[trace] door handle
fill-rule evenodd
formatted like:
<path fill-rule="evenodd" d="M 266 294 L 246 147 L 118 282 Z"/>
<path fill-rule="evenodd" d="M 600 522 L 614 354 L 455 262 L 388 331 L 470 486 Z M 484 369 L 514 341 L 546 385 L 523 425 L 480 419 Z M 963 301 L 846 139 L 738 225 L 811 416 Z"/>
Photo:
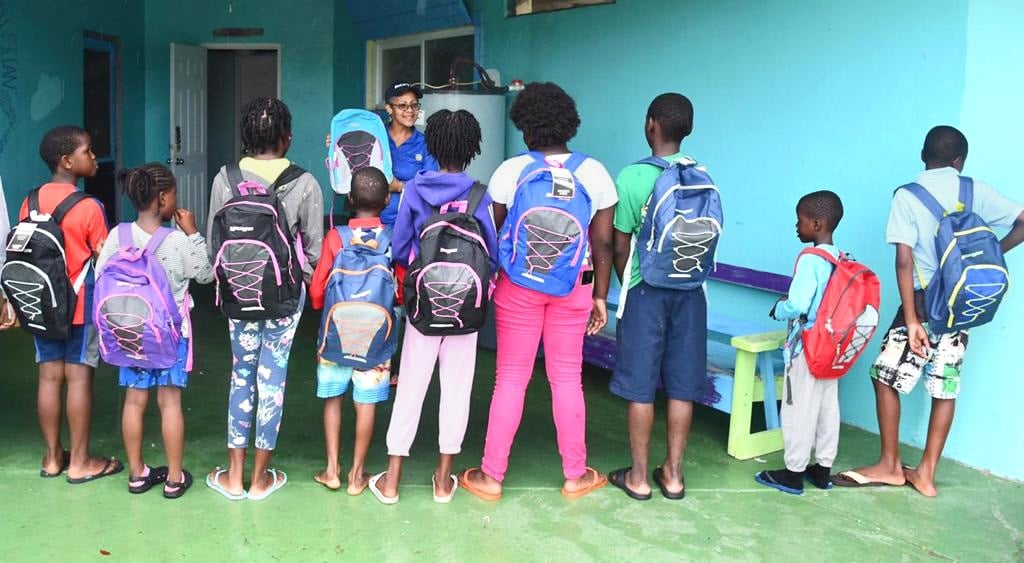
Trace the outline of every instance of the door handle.
<path fill-rule="evenodd" d="M 181 127 L 176 125 L 175 130 L 175 148 L 176 152 L 180 152 L 182 144 L 181 137 Z"/>
<path fill-rule="evenodd" d="M 179 157 L 174 159 L 174 165 L 182 165 L 185 163 L 184 159 L 183 159 Z M 171 165 L 173 161 L 169 158 L 167 159 L 166 160 L 166 164 Z"/>

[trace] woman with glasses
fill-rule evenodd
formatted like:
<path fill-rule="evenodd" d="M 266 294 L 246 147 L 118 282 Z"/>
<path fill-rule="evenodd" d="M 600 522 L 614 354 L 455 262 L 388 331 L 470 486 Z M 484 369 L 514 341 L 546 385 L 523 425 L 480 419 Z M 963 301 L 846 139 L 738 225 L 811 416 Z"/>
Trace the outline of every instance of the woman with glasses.
<path fill-rule="evenodd" d="M 421 170 L 438 171 L 437 161 L 428 153 L 424 135 L 414 127 L 420 110 L 420 100 L 423 96 L 421 89 L 407 82 L 396 82 L 387 89 L 385 97 L 386 109 L 391 118 L 388 131 L 394 178 L 390 185 L 392 195 L 389 205 L 381 214 L 381 221 L 388 226 L 394 226 L 404 185 Z"/>

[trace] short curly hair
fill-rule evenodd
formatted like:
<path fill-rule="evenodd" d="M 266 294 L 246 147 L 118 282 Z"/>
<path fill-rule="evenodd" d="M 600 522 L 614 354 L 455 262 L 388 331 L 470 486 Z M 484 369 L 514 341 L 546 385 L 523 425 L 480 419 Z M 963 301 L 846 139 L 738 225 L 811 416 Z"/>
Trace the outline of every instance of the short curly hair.
<path fill-rule="evenodd" d="M 534 82 L 527 85 L 517 96 L 510 109 L 510 118 L 516 127 L 521 131 L 528 148 L 532 150 L 565 144 L 575 136 L 581 122 L 576 107 L 575 101 L 559 86 L 551 82 L 539 83 Z"/>
<path fill-rule="evenodd" d="M 40 144 L 39 151 L 41 159 L 45 162 L 51 172 L 55 172 L 62 158 L 71 155 L 90 138 L 87 131 L 79 126 L 69 125 L 63 125 L 52 129 L 46 132 Z"/>

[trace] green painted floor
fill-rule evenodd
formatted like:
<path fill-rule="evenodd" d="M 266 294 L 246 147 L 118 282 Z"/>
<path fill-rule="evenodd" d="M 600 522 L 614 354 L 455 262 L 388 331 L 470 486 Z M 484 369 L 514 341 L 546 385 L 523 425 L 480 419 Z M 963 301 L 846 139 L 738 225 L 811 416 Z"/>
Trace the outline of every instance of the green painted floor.
<path fill-rule="evenodd" d="M 128 495 L 124 475 L 80 486 L 37 477 L 42 452 L 34 412 L 36 378 L 30 339 L 21 331 L 0 334 L 0 429 L 0 560 L 101 560 L 106 553 L 119 560 L 238 559 L 274 560 L 381 559 L 392 561 L 433 560 L 780 560 L 875 561 L 943 559 L 975 561 L 1024 560 L 1024 485 L 999 479 L 948 461 L 939 468 L 940 498 L 927 500 L 907 488 L 816 491 L 797 498 L 760 487 L 751 478 L 756 471 L 780 465 L 781 453 L 742 463 L 725 455 L 725 416 L 700 407 L 684 462 L 689 493 L 682 503 L 659 498 L 642 504 L 609 487 L 575 503 L 560 496 L 561 477 L 546 384 L 535 380 L 527 399 L 527 410 L 513 454 L 504 501 L 489 505 L 461 491 L 449 506 L 431 501 L 430 476 L 436 457 L 437 386 L 428 397 L 421 431 L 408 465 L 398 506 L 382 506 L 368 492 L 358 498 L 324 489 L 310 478 L 322 465 L 321 405 L 315 397 L 313 343 L 318 315 L 310 312 L 303 320 L 293 353 L 285 417 L 275 465 L 289 473 L 290 483 L 267 501 L 231 503 L 199 484 L 182 499 L 168 502 L 155 490 L 144 496 Z M 187 423 L 186 467 L 198 476 L 225 460 L 225 413 L 229 360 L 225 321 L 211 311 L 198 311 L 197 370 L 185 395 Z M 605 472 L 629 463 L 624 406 L 606 392 L 607 372 L 587 371 L 589 462 Z M 121 396 L 110 367 L 97 371 L 93 453 L 123 456 L 118 420 Z M 481 351 L 469 433 L 458 466 L 479 464 L 493 377 L 493 353 Z M 874 460 L 876 436 L 844 426 L 838 467 Z M 391 404 L 379 410 L 370 470 L 382 470 L 386 464 L 384 438 Z M 163 461 L 155 403 L 147 417 L 147 454 L 151 463 Z M 350 460 L 352 410 L 347 403 L 343 443 L 344 467 Z M 656 426 L 654 444 L 664 443 L 664 429 Z M 907 450 L 907 459 L 914 460 L 919 452 Z"/>

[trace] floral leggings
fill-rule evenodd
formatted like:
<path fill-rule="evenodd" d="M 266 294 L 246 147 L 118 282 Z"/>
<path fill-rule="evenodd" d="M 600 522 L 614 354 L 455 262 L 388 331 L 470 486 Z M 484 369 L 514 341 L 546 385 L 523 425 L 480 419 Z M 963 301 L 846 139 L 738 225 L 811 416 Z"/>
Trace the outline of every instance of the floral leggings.
<path fill-rule="evenodd" d="M 275 448 L 282 418 L 289 355 L 302 310 L 301 306 L 293 316 L 278 319 L 255 321 L 229 319 L 229 331 L 233 358 L 228 417 L 228 448 L 247 448 L 254 415 L 256 427 L 255 448 L 271 451 Z"/>

